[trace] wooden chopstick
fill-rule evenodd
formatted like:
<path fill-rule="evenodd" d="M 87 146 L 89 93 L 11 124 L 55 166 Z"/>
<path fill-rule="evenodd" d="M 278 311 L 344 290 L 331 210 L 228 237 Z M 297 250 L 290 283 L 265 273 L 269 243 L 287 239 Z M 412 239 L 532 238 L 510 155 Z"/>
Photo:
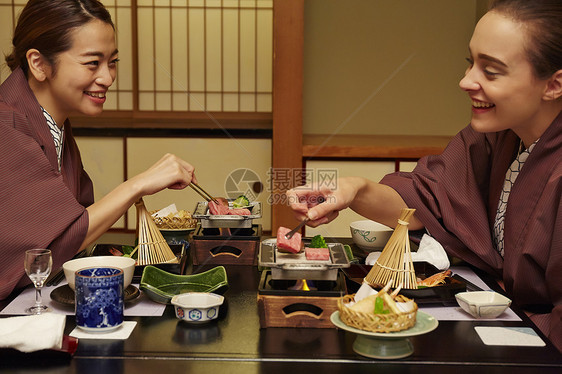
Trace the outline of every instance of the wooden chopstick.
<path fill-rule="evenodd" d="M 215 198 L 194 182 L 191 182 L 189 185 L 190 187 L 207 201 L 212 201 L 216 203 L 216 204 L 220 204 L 219 203 Z"/>

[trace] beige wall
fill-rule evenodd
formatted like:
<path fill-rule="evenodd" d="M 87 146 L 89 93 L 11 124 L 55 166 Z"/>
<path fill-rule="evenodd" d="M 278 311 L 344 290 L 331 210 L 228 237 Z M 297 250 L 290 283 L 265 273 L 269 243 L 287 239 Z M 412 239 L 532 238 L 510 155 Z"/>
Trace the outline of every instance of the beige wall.
<path fill-rule="evenodd" d="M 484 0 L 397 0 L 393 1 L 373 0 L 305 0 L 304 132 L 312 134 L 401 134 L 452 135 L 469 123 L 470 111 L 468 97 L 457 86 L 466 68 L 467 46 L 478 15 L 485 6 Z"/>
<path fill-rule="evenodd" d="M 77 137 L 77 143 L 81 150 L 84 167 L 94 182 L 95 199 L 98 200 L 124 180 L 142 172 L 159 160 L 165 153 L 171 152 L 193 164 L 196 168 L 196 174 L 200 186 L 213 195 L 228 197 L 225 183 L 231 172 L 241 168 L 248 169 L 257 174 L 266 189 L 256 199 L 262 203 L 263 218 L 255 223 L 261 223 L 264 230 L 271 230 L 271 208 L 267 201 L 268 172 L 271 165 L 271 139 L 230 139 L 186 138 L 130 138 L 126 140 L 127 169 L 128 175 L 123 175 L 125 159 L 124 141 L 120 138 L 105 138 Z M 204 200 L 191 189 L 181 190 L 165 190 L 143 199 L 148 210 L 158 210 L 175 202 L 178 209 L 183 209 L 192 212 L 198 202 Z M 133 206 L 128 213 L 128 223 L 127 227 L 123 218 L 112 227 L 134 230 L 136 226 L 136 213 Z M 240 188 L 246 188 L 241 183 Z"/>

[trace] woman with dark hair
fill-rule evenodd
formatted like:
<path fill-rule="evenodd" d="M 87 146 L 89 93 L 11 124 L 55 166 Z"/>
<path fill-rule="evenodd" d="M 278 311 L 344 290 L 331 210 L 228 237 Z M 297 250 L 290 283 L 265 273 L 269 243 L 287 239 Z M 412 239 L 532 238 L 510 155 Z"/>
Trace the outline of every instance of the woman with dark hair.
<path fill-rule="evenodd" d="M 341 209 L 350 208 L 368 218 L 395 227 L 401 208 L 408 207 L 417 209 L 408 226 L 412 230 L 425 229 L 440 242 L 448 253 L 496 276 L 514 302 L 523 307 L 537 326 L 562 352 L 562 211 L 560 201 L 562 190 L 562 0 L 496 0 L 477 24 L 469 45 L 468 67 L 459 87 L 468 94 L 472 104 L 471 124 L 455 136 L 441 155 L 422 158 L 411 173 L 400 172 L 388 175 L 377 183 L 359 177 L 340 179 L 336 189 L 322 192 L 312 185 L 288 191 L 289 200 L 298 220 L 308 216 L 312 227 L 332 221 Z M 324 197 L 325 203 L 315 204 L 319 196 Z"/>
<path fill-rule="evenodd" d="M 114 27 L 109 14 L 98 0 L 30 0 L 22 10 L 13 38 L 13 52 L 5 59 L 13 72 L 0 87 L 0 227 L 0 299 L 5 298 L 14 288 L 28 284 L 30 280 L 24 275 L 23 260 L 25 250 L 33 248 L 50 248 L 53 256 L 53 267 L 58 268 L 78 251 L 92 243 L 118 220 L 134 202 L 143 196 L 155 193 L 165 188 L 182 189 L 195 179 L 193 166 L 173 155 L 168 154 L 147 170 L 121 184 L 100 200 L 94 203 L 92 182 L 84 170 L 68 118 L 71 113 L 94 115 L 101 114 L 108 89 L 115 79 L 118 52 L 116 48 Z"/>

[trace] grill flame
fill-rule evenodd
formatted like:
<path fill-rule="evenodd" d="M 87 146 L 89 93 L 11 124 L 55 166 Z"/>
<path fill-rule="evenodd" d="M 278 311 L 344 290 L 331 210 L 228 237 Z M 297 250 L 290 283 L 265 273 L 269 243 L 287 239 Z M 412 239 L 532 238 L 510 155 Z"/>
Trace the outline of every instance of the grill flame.
<path fill-rule="evenodd" d="M 295 285 L 289 288 L 289 289 L 294 290 L 301 291 L 310 291 L 310 288 L 308 284 L 306 279 L 300 279 L 296 281 Z"/>

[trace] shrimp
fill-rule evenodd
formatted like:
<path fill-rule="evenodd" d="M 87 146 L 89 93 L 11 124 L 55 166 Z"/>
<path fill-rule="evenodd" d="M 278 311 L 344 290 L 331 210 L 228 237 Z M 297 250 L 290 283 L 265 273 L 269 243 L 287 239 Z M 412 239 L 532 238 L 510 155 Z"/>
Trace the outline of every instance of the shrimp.
<path fill-rule="evenodd" d="M 432 287 L 435 286 L 445 283 L 445 279 L 450 276 L 451 276 L 452 272 L 449 268 L 448 270 L 441 272 L 435 274 L 423 280 L 417 282 L 419 287 L 420 286 Z"/>

